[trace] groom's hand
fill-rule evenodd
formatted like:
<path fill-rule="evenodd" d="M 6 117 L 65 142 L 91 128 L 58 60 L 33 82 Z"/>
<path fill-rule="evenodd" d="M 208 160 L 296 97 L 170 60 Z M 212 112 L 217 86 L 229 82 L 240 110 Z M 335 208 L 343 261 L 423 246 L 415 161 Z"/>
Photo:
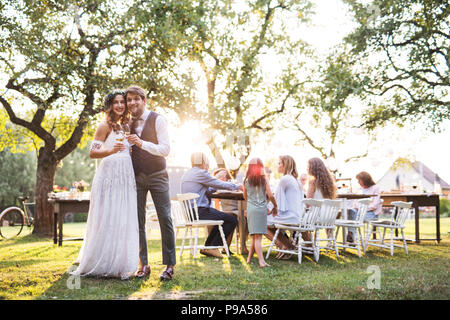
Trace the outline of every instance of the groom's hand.
<path fill-rule="evenodd" d="M 142 140 L 135 134 L 131 134 L 127 136 L 127 139 L 130 144 L 133 144 L 139 146 L 137 147 L 142 147 Z"/>

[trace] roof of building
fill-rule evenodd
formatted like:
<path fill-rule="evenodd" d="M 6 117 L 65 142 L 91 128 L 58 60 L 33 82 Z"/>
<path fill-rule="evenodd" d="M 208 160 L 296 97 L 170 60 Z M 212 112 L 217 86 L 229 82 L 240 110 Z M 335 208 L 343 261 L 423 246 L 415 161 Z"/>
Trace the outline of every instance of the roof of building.
<path fill-rule="evenodd" d="M 415 162 L 411 164 L 413 168 L 417 173 L 422 175 L 424 179 L 425 179 L 431 183 L 434 183 L 437 175 L 438 177 L 441 188 L 447 189 L 450 189 L 450 185 L 441 178 L 434 172 L 420 161 L 415 161 Z"/>

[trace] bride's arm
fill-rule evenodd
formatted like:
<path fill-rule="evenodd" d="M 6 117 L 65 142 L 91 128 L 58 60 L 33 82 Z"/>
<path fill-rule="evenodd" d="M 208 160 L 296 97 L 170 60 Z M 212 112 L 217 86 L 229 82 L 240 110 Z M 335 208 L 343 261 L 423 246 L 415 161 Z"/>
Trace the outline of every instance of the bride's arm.
<path fill-rule="evenodd" d="M 109 149 L 104 148 L 103 144 L 110 132 L 110 128 L 106 122 L 102 122 L 97 129 L 94 138 L 92 142 L 89 156 L 93 159 L 106 157 L 117 152 L 125 149 L 124 145 L 120 143 L 116 143 L 113 148 Z"/>

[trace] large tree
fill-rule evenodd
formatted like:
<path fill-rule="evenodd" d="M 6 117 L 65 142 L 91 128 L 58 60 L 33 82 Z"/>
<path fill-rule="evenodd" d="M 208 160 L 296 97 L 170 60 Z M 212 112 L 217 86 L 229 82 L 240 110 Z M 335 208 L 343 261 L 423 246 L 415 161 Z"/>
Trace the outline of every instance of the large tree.
<path fill-rule="evenodd" d="M 5 88 L 0 90 L 0 102 L 12 123 L 23 128 L 25 132 L 37 138 L 38 155 L 35 187 L 36 215 L 34 233 L 40 235 L 50 235 L 52 231 L 52 219 L 51 208 L 46 195 L 52 190 L 57 164 L 76 148 L 80 142 L 91 120 L 100 112 L 102 104 L 101 97 L 109 90 L 129 84 L 128 76 L 130 72 L 139 73 L 140 69 L 135 67 L 142 64 L 163 65 L 166 57 L 171 55 L 165 45 L 164 38 L 157 35 L 170 31 L 171 25 L 167 24 L 164 15 L 152 21 L 153 38 L 149 38 L 149 25 L 145 27 L 145 36 L 143 29 L 143 22 L 147 23 L 139 1 L 126 1 L 119 4 L 115 1 L 86 0 L 82 1 L 3 1 L 0 7 L 0 48 L 1 74 L 6 75 Z M 130 58 L 143 51 L 142 57 L 130 63 Z M 58 130 L 54 130 L 55 126 L 63 126 L 64 135 L 58 134 Z M 63 114 L 70 119 L 59 121 Z M 146 59 L 150 54 L 152 59 Z"/>
<path fill-rule="evenodd" d="M 197 6 L 190 8 L 183 17 L 177 17 L 182 22 L 187 21 L 189 27 L 185 37 L 178 37 L 178 43 L 172 48 L 178 52 L 173 63 L 166 65 L 167 82 L 166 86 L 155 86 L 155 78 L 147 78 L 146 85 L 152 91 L 150 96 L 153 103 L 173 110 L 183 119 L 197 119 L 208 125 L 209 141 L 207 142 L 219 166 L 225 165 L 222 155 L 223 149 L 228 147 L 231 152 L 239 150 L 236 155 L 243 162 L 250 152 L 250 132 L 257 130 L 269 130 L 273 127 L 271 123 L 275 116 L 286 111 L 288 98 L 299 85 L 294 81 L 296 74 L 303 66 L 309 52 L 298 31 L 299 25 L 307 20 L 310 15 L 311 4 L 305 0 L 254 0 L 250 1 L 209 0 L 199 2 Z M 169 10 L 176 4 L 170 3 L 166 5 Z M 206 102 L 202 103 L 201 95 L 206 96 Z M 281 66 L 279 70 L 272 70 L 275 65 Z M 150 11 L 154 4 L 146 3 Z"/>
<path fill-rule="evenodd" d="M 365 92 L 368 101 L 372 100 L 372 109 L 365 116 L 365 127 L 373 128 L 388 121 L 396 121 L 399 125 L 406 121 L 424 121 L 429 124 L 429 129 L 439 129 L 442 119 L 450 119 L 450 98 L 449 94 L 450 80 L 449 68 L 450 60 L 450 3 L 445 0 L 374 0 L 364 5 L 361 1 L 345 0 L 354 15 L 357 27 L 345 40 L 353 46 L 350 54 L 359 57 L 361 64 L 361 72 L 368 80 Z"/>
<path fill-rule="evenodd" d="M 360 105 L 353 100 L 360 95 L 366 82 L 358 77 L 355 68 L 355 59 L 349 56 L 345 47 L 339 46 L 322 62 L 317 61 L 318 65 L 317 72 L 310 74 L 304 90 L 300 90 L 293 96 L 297 103 L 295 111 L 290 120 L 286 122 L 287 127 L 292 127 L 298 131 L 302 140 L 319 153 L 324 160 L 329 161 L 330 169 L 335 175 L 339 170 L 333 163 L 338 159 L 347 162 L 367 156 L 369 150 L 361 151 L 359 146 L 355 146 L 355 153 L 343 153 L 339 151 L 339 147 L 356 132 L 361 131 Z"/>

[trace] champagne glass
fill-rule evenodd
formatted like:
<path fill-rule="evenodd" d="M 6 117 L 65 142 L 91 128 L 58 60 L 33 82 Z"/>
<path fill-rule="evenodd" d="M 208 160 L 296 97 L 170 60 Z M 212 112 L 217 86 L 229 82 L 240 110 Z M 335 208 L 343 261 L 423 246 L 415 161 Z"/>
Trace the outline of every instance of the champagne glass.
<path fill-rule="evenodd" d="M 127 124 L 123 124 L 122 127 L 122 129 L 126 137 L 130 135 L 130 126 Z"/>
<path fill-rule="evenodd" d="M 123 124 L 121 127 L 124 133 L 125 137 L 128 137 L 129 136 L 131 132 L 130 127 L 128 124 Z M 132 144 L 131 144 L 127 141 L 130 146 L 132 146 Z"/>

